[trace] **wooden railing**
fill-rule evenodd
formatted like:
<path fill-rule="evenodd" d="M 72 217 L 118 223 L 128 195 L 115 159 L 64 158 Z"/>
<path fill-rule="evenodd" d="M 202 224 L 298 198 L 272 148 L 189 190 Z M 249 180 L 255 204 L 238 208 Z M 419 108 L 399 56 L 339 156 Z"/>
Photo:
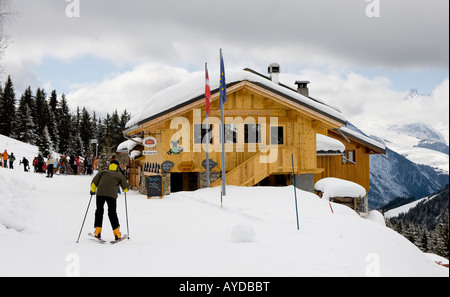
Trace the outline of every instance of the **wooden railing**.
<path fill-rule="evenodd" d="M 301 168 L 302 163 L 299 158 L 300 154 L 300 147 L 288 146 L 270 146 L 258 153 L 233 169 L 226 174 L 226 185 L 247 186 L 253 186 L 271 174 L 292 174 L 292 161 L 291 156 L 294 156 L 295 174 L 306 173 L 316 173 L 322 170 L 315 168 Z M 211 187 L 220 186 L 223 179 L 219 179 L 212 183 L 211 182 Z"/>

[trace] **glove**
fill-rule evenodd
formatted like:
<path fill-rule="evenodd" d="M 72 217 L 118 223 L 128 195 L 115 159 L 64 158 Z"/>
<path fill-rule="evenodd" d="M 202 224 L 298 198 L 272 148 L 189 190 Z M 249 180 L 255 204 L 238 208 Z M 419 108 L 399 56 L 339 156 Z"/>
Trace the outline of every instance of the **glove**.
<path fill-rule="evenodd" d="M 95 195 L 95 193 L 97 189 L 97 188 L 94 183 L 91 184 L 90 195 Z"/>

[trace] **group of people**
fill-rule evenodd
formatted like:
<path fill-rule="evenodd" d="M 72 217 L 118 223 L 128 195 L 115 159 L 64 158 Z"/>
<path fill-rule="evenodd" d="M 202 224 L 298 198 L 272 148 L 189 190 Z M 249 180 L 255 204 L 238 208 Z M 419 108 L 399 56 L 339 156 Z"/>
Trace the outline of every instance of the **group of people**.
<path fill-rule="evenodd" d="M 25 157 L 19 161 L 19 166 L 23 164 L 25 173 L 30 171 L 30 165 L 32 165 L 35 173 L 47 173 L 47 177 L 52 178 L 54 173 L 65 174 L 83 174 L 92 175 L 95 170 L 97 170 L 97 158 L 91 154 L 85 158 L 75 155 L 65 156 L 63 155 L 58 158 L 54 158 L 50 153 L 47 157 L 46 160 L 40 152 L 31 162 Z M 14 163 L 16 159 L 13 153 L 9 154 L 6 148 L 0 156 L 0 167 L 14 169 Z"/>

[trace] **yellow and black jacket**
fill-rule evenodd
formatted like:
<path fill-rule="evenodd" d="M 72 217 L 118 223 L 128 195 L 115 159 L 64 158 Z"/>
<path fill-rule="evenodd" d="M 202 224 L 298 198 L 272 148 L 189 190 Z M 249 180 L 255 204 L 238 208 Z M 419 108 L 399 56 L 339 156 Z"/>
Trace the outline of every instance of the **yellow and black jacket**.
<path fill-rule="evenodd" d="M 100 171 L 93 179 L 91 185 L 91 192 L 95 192 L 99 196 L 104 196 L 108 197 L 117 198 L 118 196 L 119 188 L 119 184 L 124 192 L 128 191 L 129 186 L 124 175 L 120 172 L 117 164 L 110 164 L 107 170 Z"/>

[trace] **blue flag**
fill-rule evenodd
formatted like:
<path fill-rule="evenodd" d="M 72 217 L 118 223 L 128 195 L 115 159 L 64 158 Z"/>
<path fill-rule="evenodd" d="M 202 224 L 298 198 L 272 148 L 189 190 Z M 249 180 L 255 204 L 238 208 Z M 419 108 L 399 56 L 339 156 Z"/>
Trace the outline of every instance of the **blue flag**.
<path fill-rule="evenodd" d="M 220 85 L 219 89 L 220 93 L 220 97 L 219 106 L 220 110 L 223 110 L 223 105 L 226 101 L 227 100 L 226 93 L 226 89 L 225 72 L 223 59 L 222 50 L 220 50 Z"/>

